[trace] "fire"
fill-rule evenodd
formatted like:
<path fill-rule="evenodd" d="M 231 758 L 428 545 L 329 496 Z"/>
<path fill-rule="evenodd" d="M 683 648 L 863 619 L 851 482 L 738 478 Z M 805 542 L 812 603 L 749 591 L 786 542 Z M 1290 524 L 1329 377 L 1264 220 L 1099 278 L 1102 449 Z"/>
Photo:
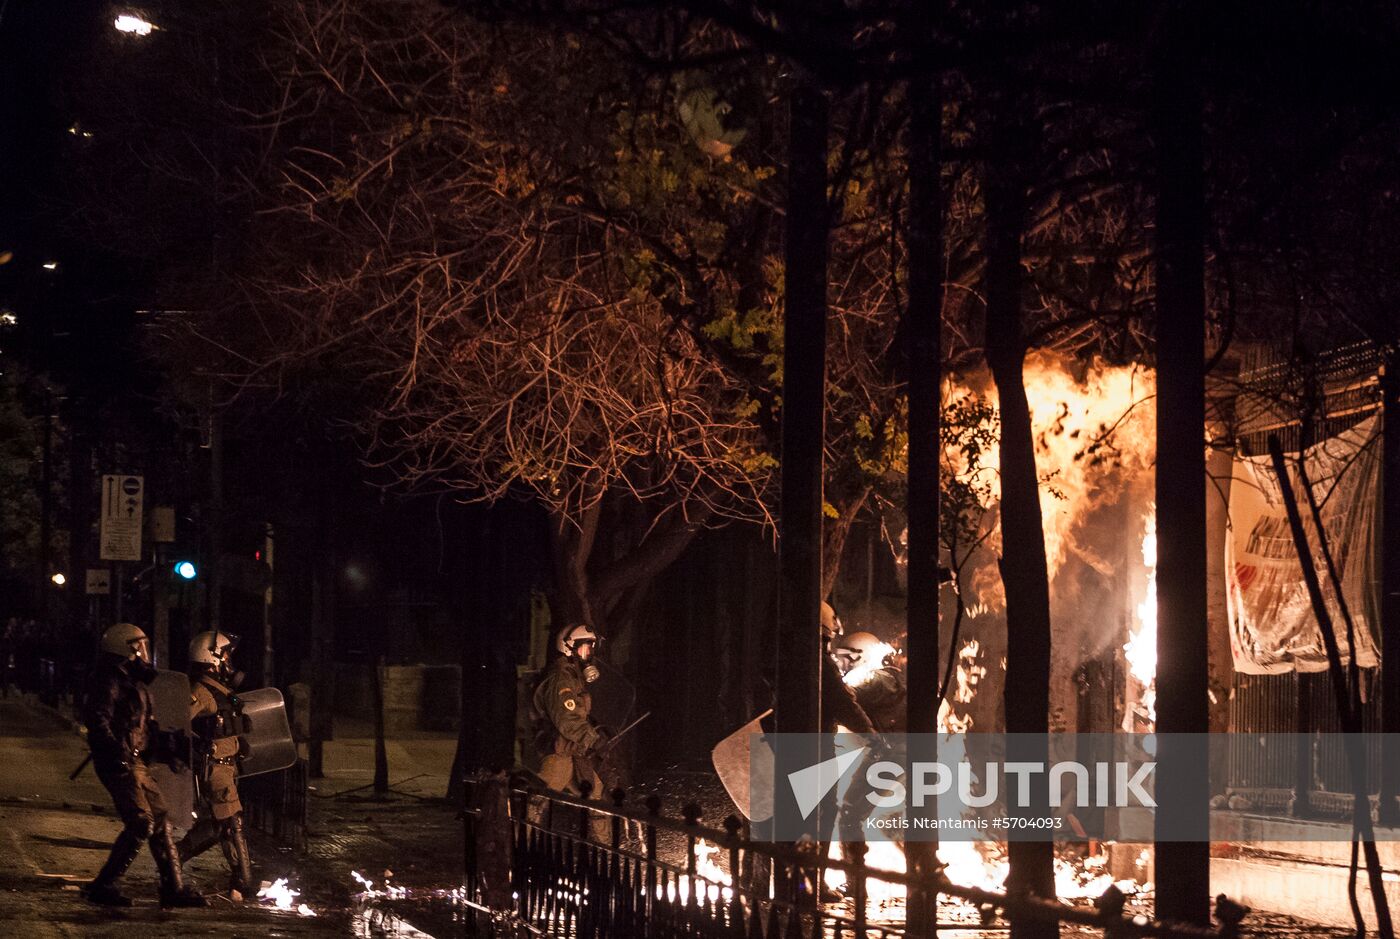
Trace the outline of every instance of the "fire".
<path fill-rule="evenodd" d="M 264 883 L 259 890 L 257 895 L 259 902 L 273 905 L 276 909 L 296 912 L 303 916 L 312 917 L 317 915 L 307 904 L 295 902 L 301 893 L 290 888 L 286 878 L 279 878 L 270 883 Z"/>
<path fill-rule="evenodd" d="M 1104 486 L 1114 477 L 1128 478 L 1150 472 L 1154 460 L 1155 413 L 1148 404 L 1155 393 L 1154 375 L 1138 366 L 1111 366 L 1095 359 L 1085 369 L 1044 352 L 1027 358 L 1023 377 L 1035 440 L 1037 469 L 1041 476 L 1040 499 L 1047 558 L 1052 576 L 1072 553 L 1101 570 L 1106 563 L 1076 541 L 1076 530 Z M 965 453 L 948 452 L 944 455 L 957 477 L 982 481 L 993 504 L 1000 497 L 999 456 L 996 446 L 980 448 L 972 464 Z M 981 398 L 994 405 L 998 402 L 994 386 L 979 389 L 950 383 L 945 395 L 946 403 L 955 404 Z"/>
<path fill-rule="evenodd" d="M 954 704 L 967 705 L 973 701 L 980 681 L 987 673 L 987 668 L 979 663 L 983 649 L 978 639 L 970 639 L 960 648 L 954 674 L 956 685 L 950 691 L 947 699 L 942 702 L 939 709 L 938 724 L 942 733 L 967 733 L 973 728 L 972 714 L 966 713 L 966 707 L 956 709 L 964 713 L 955 712 Z"/>
<path fill-rule="evenodd" d="M 721 867 L 716 859 L 721 847 L 698 838 L 695 845 L 696 879 L 710 901 L 733 899 L 732 876 Z M 679 897 L 687 901 L 690 896 L 690 875 L 681 875 L 679 879 Z M 658 897 L 663 889 L 658 886 Z"/>
<path fill-rule="evenodd" d="M 1156 582 L 1157 548 L 1155 507 L 1149 505 L 1141 551 L 1146 572 L 1146 588 L 1144 600 L 1136 607 L 1138 627 L 1122 648 L 1132 676 L 1142 687 L 1141 706 L 1149 720 L 1155 722 L 1155 689 L 1154 685 L 1157 663 L 1157 595 Z M 1133 729 L 1129 714 L 1129 730 Z"/>
<path fill-rule="evenodd" d="M 994 852 L 995 857 L 988 857 L 978 843 L 970 841 L 948 841 L 939 844 L 938 853 L 939 860 L 945 865 L 945 873 L 950 881 L 961 886 L 978 887 L 990 890 L 1001 890 L 1009 870 L 1009 866 L 1000 847 L 985 846 Z"/>
<path fill-rule="evenodd" d="M 865 865 L 868 870 L 901 874 L 908 872 L 903 850 L 898 844 L 888 841 L 866 841 Z M 867 915 L 875 915 L 880 909 L 904 900 L 907 894 L 904 885 L 881 880 L 873 875 L 866 878 L 866 899 Z M 824 882 L 830 890 L 843 890 L 848 888 L 846 874 L 842 869 L 828 868 L 824 872 Z M 828 858 L 839 861 L 842 857 L 840 843 L 832 842 L 828 852 Z"/>

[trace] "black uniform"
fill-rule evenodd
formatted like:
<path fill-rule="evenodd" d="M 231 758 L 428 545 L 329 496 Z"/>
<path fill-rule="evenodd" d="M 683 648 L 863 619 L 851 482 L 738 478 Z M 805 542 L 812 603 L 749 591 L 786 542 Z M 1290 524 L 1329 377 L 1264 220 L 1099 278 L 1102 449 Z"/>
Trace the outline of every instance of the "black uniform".
<path fill-rule="evenodd" d="M 119 660 L 107 655 L 90 678 L 85 700 L 85 719 L 95 772 L 109 792 L 124 825 L 101 872 L 83 891 L 90 900 L 108 905 L 131 905 L 115 885 L 133 862 L 143 841 L 148 843 L 160 877 L 160 897 L 163 906 L 204 905 L 198 893 L 185 886 L 168 822 L 165 801 L 146 764 L 154 755 L 158 739 L 147 685 L 155 678 L 155 669 L 140 659 Z"/>

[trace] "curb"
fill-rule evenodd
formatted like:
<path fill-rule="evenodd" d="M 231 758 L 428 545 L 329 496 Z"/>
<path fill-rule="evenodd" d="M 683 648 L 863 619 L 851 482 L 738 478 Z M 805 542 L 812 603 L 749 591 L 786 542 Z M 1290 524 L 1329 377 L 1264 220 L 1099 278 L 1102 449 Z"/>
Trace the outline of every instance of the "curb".
<path fill-rule="evenodd" d="M 73 715 L 60 708 L 43 703 L 35 694 L 26 691 L 21 699 L 27 707 L 47 713 L 68 727 L 70 731 L 82 737 L 86 737 L 86 730 L 82 722 Z"/>

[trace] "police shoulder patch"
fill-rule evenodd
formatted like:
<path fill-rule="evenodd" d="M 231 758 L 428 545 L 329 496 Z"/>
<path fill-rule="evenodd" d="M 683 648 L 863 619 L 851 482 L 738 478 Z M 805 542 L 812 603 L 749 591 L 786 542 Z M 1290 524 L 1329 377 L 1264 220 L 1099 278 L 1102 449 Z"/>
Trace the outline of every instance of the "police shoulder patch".
<path fill-rule="evenodd" d="M 570 698 L 565 700 L 564 706 L 567 710 L 572 711 L 576 709 L 577 705 L 574 699 Z"/>

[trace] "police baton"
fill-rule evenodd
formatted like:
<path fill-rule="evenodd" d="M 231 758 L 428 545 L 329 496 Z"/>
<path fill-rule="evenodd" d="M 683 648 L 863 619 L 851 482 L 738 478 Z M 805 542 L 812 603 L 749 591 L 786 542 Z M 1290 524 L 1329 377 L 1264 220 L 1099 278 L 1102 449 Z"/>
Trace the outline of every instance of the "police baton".
<path fill-rule="evenodd" d="M 647 712 L 642 715 L 628 724 L 620 731 L 604 743 L 596 752 L 605 752 L 613 746 L 619 740 L 651 715 L 651 712 Z"/>
<path fill-rule="evenodd" d="M 92 760 L 92 755 L 90 751 L 89 753 L 77 767 L 70 773 L 68 777 L 70 781 L 75 781 Z"/>

